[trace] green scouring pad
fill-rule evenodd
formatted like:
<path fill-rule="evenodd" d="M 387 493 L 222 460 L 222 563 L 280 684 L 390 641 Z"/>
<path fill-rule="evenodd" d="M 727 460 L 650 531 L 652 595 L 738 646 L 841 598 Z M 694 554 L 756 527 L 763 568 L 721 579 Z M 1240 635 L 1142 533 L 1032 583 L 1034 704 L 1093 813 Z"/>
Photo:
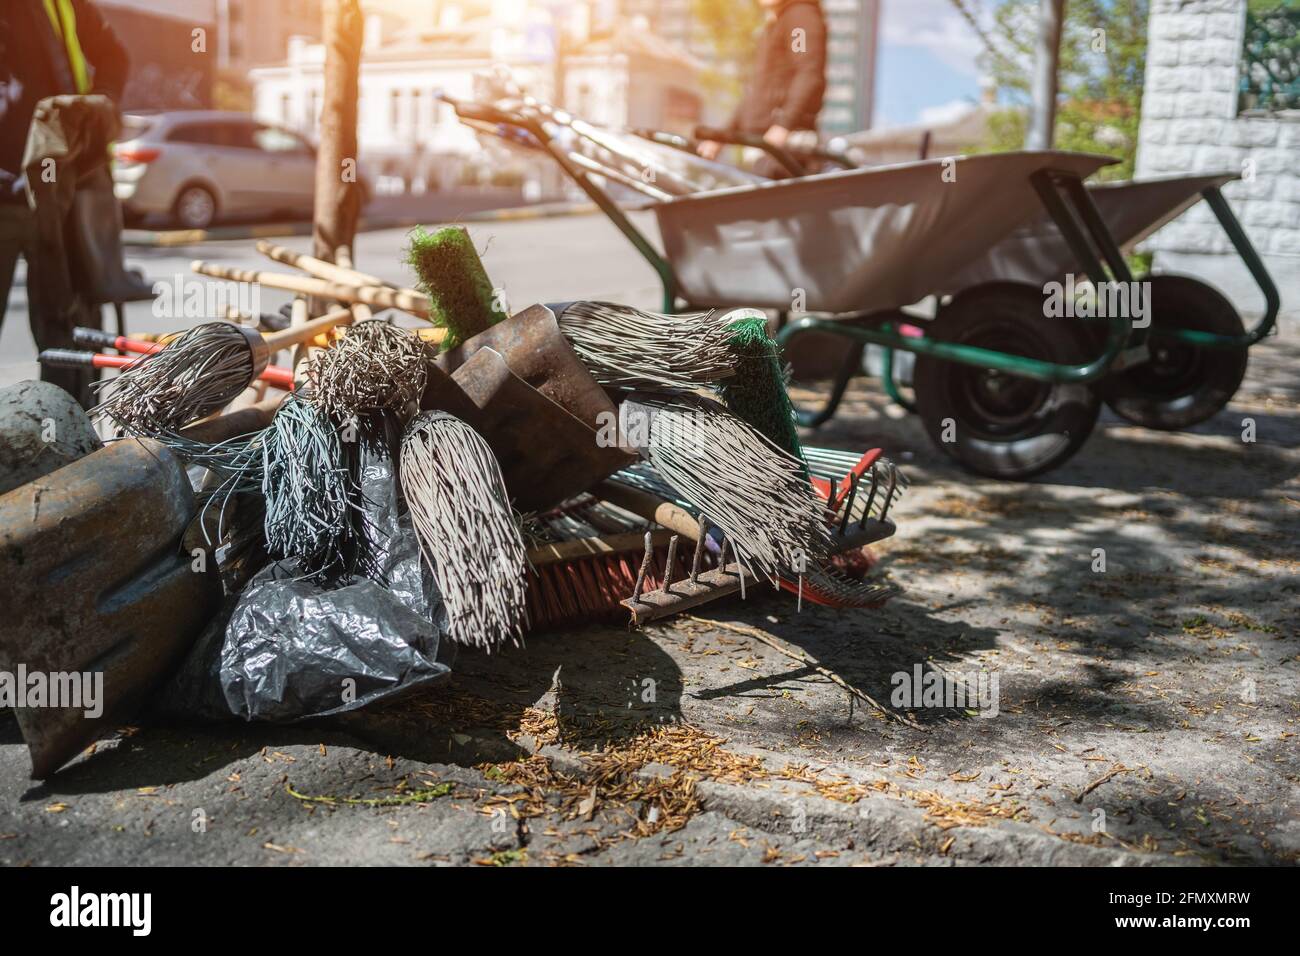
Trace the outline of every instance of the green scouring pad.
<path fill-rule="evenodd" d="M 497 307 L 493 286 L 466 229 L 455 225 L 431 231 L 418 227 L 412 231 L 405 261 L 416 272 L 418 289 L 429 297 L 431 322 L 448 330 L 442 348 L 453 348 L 508 316 Z"/>
<path fill-rule="evenodd" d="M 736 374 L 722 381 L 720 389 L 723 400 L 730 411 L 754 427 L 780 448 L 802 461 L 803 452 L 796 428 L 793 406 L 787 392 L 776 344 L 768 334 L 764 319 L 754 318 L 737 321 L 730 327 L 729 348 L 735 359 Z"/>

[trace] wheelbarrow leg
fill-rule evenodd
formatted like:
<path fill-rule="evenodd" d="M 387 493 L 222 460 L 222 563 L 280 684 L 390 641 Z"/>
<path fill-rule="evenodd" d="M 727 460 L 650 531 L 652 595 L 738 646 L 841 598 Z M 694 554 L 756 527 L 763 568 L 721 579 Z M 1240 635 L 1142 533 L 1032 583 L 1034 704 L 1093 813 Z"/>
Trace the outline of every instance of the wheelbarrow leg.
<path fill-rule="evenodd" d="M 882 347 L 883 354 L 882 367 L 882 380 L 884 389 L 888 397 L 895 403 L 910 413 L 916 413 L 917 409 L 914 403 L 901 395 L 894 374 L 895 349 L 887 347 Z"/>
<path fill-rule="evenodd" d="M 829 397 L 820 410 L 813 412 L 796 409 L 796 419 L 800 425 L 811 428 L 817 428 L 833 417 L 842 400 L 851 379 L 861 367 L 863 345 L 851 344 L 835 380 Z"/>

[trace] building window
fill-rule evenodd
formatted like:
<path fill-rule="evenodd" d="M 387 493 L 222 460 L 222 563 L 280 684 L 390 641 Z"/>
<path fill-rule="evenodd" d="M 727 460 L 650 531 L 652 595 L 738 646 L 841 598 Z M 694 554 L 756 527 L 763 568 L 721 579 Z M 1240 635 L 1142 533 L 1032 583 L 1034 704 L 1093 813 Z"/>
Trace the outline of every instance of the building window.
<path fill-rule="evenodd" d="M 1300 109 L 1300 0 L 1273 0 L 1269 2 L 1253 1 L 1247 7 L 1242 57 L 1240 61 L 1238 111 L 1275 112 Z"/>

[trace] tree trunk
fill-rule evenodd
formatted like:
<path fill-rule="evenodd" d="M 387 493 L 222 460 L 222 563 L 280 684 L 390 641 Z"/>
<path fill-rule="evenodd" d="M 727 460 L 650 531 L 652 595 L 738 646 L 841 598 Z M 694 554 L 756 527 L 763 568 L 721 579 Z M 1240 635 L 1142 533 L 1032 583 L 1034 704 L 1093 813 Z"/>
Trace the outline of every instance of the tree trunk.
<path fill-rule="evenodd" d="M 324 87 L 316 170 L 313 234 L 313 253 L 318 258 L 333 262 L 338 249 L 352 247 L 361 206 L 361 190 L 357 160 L 357 122 L 359 74 L 364 22 L 358 0 L 326 0 L 323 15 L 323 30 L 325 50 Z"/>
<path fill-rule="evenodd" d="M 1054 129 L 1059 81 L 1060 46 L 1063 27 L 1065 0 L 1040 0 L 1038 32 L 1032 81 L 1032 107 L 1025 145 L 1027 149 L 1040 150 L 1051 149 L 1054 141 Z"/>

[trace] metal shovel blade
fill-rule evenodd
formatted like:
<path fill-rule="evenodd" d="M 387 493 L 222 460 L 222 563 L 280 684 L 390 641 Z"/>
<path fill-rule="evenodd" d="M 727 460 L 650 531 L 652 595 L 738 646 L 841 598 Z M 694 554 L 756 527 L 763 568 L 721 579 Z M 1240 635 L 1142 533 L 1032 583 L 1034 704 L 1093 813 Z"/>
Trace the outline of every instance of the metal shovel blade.
<path fill-rule="evenodd" d="M 465 420 L 485 438 L 499 462 L 504 481 L 515 507 L 523 511 L 544 510 L 581 492 L 632 462 L 632 457 L 617 447 L 603 447 L 596 431 L 512 371 L 501 354 L 489 347 L 478 348 L 438 389 L 431 383 L 426 396 L 455 414 L 459 404 L 467 400 L 475 406 L 473 414 Z"/>

